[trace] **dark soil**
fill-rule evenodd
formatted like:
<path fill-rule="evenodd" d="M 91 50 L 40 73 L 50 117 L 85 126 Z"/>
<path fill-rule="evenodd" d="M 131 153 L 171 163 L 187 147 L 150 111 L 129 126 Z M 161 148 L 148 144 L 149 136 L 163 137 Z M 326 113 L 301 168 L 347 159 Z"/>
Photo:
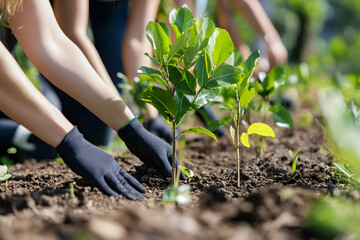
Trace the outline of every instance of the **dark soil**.
<path fill-rule="evenodd" d="M 203 136 L 191 137 L 181 158 L 184 165 L 193 170 L 196 176 L 190 181 L 192 202 L 182 206 L 162 206 L 162 193 L 170 185 L 170 179 L 162 179 L 154 169 L 148 168 L 134 157 L 117 157 L 119 164 L 141 181 L 146 188 L 146 200 L 138 201 L 131 201 L 121 197 L 117 199 L 103 195 L 99 190 L 90 186 L 67 168 L 65 164 L 59 164 L 53 161 L 38 163 L 30 160 L 16 165 L 11 171 L 13 177 L 6 187 L 5 183 L 0 183 L 0 239 L 188 239 L 317 239 L 307 228 L 305 218 L 306 212 L 312 201 L 322 194 L 338 194 L 347 186 L 338 183 L 332 164 L 332 159 L 326 151 L 325 142 L 319 119 L 315 117 L 313 125 L 307 130 L 296 129 L 290 130 L 275 128 L 276 138 L 267 140 L 268 144 L 267 149 L 261 157 L 256 157 L 252 146 L 249 150 L 242 147 L 241 188 L 237 188 L 235 151 L 229 138 L 220 139 L 218 143 Z M 298 147 L 302 147 L 299 157 L 296 171 L 292 172 L 291 168 L 294 155 Z M 70 198 L 69 183 L 74 183 L 75 196 Z"/>

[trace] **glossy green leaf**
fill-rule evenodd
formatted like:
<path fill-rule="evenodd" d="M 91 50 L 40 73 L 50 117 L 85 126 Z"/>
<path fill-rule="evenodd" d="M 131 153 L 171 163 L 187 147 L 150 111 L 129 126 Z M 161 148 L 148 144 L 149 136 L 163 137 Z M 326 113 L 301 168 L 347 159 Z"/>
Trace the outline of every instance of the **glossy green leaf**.
<path fill-rule="evenodd" d="M 213 89 L 206 89 L 201 91 L 198 95 L 192 106 L 193 109 L 198 109 L 205 105 L 214 101 L 219 95 L 221 91 L 221 89 L 219 88 L 215 88 Z"/>
<path fill-rule="evenodd" d="M 182 122 L 185 116 L 188 111 L 188 109 L 186 110 L 181 110 L 177 112 L 179 113 L 177 113 L 175 118 L 176 122 L 176 126 L 178 127 Z"/>
<path fill-rule="evenodd" d="M 190 169 L 187 168 L 183 166 L 179 166 L 180 170 L 183 172 L 186 177 L 190 178 L 194 177 L 194 172 Z"/>
<path fill-rule="evenodd" d="M 150 58 L 155 65 L 159 66 L 159 64 L 156 58 L 150 56 L 149 53 L 146 52 L 145 55 L 146 56 Z"/>
<path fill-rule="evenodd" d="M 208 70 L 206 59 L 206 55 L 203 55 L 196 64 L 194 69 L 198 82 L 199 86 L 201 87 L 205 86 L 204 85 L 208 80 Z"/>
<path fill-rule="evenodd" d="M 189 71 L 185 71 L 184 75 L 183 72 L 184 70 L 179 67 L 171 65 L 168 66 L 169 75 L 169 79 L 172 84 L 176 87 L 176 89 L 186 94 L 191 95 L 195 95 L 196 91 L 196 79 Z"/>
<path fill-rule="evenodd" d="M 202 22 L 200 28 L 200 29 L 194 41 L 190 47 L 185 50 L 184 57 L 184 64 L 186 69 L 190 69 L 198 60 L 201 56 L 204 50 L 208 43 L 209 38 L 214 31 L 215 30 L 215 26 L 213 22 L 208 18 L 205 18 Z"/>
<path fill-rule="evenodd" d="M 191 41 L 192 40 L 194 39 L 195 35 L 195 33 L 193 27 L 187 29 L 185 33 L 177 38 L 172 45 L 169 51 L 168 56 L 168 62 L 169 64 L 170 60 L 176 56 L 180 56 L 184 53 L 185 49 Z"/>
<path fill-rule="evenodd" d="M 230 124 L 230 133 L 233 143 L 234 145 L 235 143 L 235 130 Z"/>
<path fill-rule="evenodd" d="M 292 171 L 294 172 L 296 169 L 296 165 L 299 153 L 301 149 L 301 146 L 297 151 L 294 157 L 293 163 L 292 166 Z"/>
<path fill-rule="evenodd" d="M 214 72 L 213 76 L 211 76 L 211 77 L 205 86 L 207 88 L 213 88 L 226 85 L 238 83 L 241 79 L 241 75 L 239 74 L 243 71 L 242 70 L 231 65 L 223 64 L 225 65 L 220 65 Z"/>
<path fill-rule="evenodd" d="M 1 166 L 0 164 L 0 177 L 3 177 L 7 172 L 8 171 L 8 167 L 4 165 L 5 166 Z"/>
<path fill-rule="evenodd" d="M 259 51 L 255 51 L 250 55 L 244 63 L 244 68 L 243 75 L 244 73 L 244 78 L 243 80 L 244 84 L 248 82 L 251 77 L 252 77 L 253 73 L 258 65 L 258 58 L 260 57 L 260 53 Z"/>
<path fill-rule="evenodd" d="M 290 128 L 291 128 L 293 124 L 293 120 L 290 113 L 282 106 L 280 104 L 276 104 L 276 105 L 271 106 L 269 110 L 273 113 L 272 116 L 274 122 L 277 126 L 289 129 Z"/>
<path fill-rule="evenodd" d="M 159 111 L 162 110 L 166 113 L 170 114 L 173 117 L 175 117 L 177 112 L 178 112 L 178 108 L 174 98 L 173 97 L 169 91 L 167 91 L 161 88 L 155 87 L 153 87 L 153 88 L 145 92 L 142 99 L 145 101 L 150 103 L 156 107 Z"/>
<path fill-rule="evenodd" d="M 255 96 L 255 90 L 256 89 L 252 88 L 249 90 L 250 89 L 245 88 L 242 94 L 241 93 L 240 102 L 241 107 L 247 107 L 252 98 Z"/>
<path fill-rule="evenodd" d="M 250 125 L 247 131 L 247 133 L 248 135 L 255 134 L 263 136 L 266 136 L 275 137 L 275 134 L 271 127 L 264 123 L 254 123 Z"/>
<path fill-rule="evenodd" d="M 198 133 L 205 134 L 211 137 L 217 141 L 217 139 L 215 135 L 210 131 L 201 127 L 193 127 L 195 128 L 190 128 L 182 131 L 177 137 L 181 135 L 187 134 L 190 133 Z"/>
<path fill-rule="evenodd" d="M 159 23 L 162 28 L 168 37 L 170 40 L 171 38 L 171 33 L 169 28 L 167 24 L 163 22 L 161 22 Z"/>
<path fill-rule="evenodd" d="M 143 74 L 147 75 L 157 82 L 163 86 L 168 89 L 170 89 L 170 88 L 166 81 L 162 76 L 161 72 L 158 70 L 151 68 L 143 66 L 137 70 L 137 74 Z"/>
<path fill-rule="evenodd" d="M 216 38 L 215 46 L 214 47 L 213 56 L 214 64 L 217 66 L 225 62 L 231 55 L 234 49 L 233 43 L 231 38 L 227 31 L 223 29 L 220 29 L 217 37 Z"/>
<path fill-rule="evenodd" d="M 249 148 L 250 147 L 248 135 L 248 134 L 244 132 L 242 133 L 240 138 L 241 142 L 244 146 Z"/>
<path fill-rule="evenodd" d="M 156 58 L 159 64 L 162 65 L 165 61 L 164 56 L 169 52 L 170 46 L 170 40 L 167 34 L 159 23 L 157 23 L 150 21 L 146 27 L 146 35 L 153 48 Z"/>
<path fill-rule="evenodd" d="M 228 60 L 229 64 L 234 66 L 235 67 L 242 67 L 243 65 L 243 58 L 240 52 L 236 49 L 234 49 Z"/>
<path fill-rule="evenodd" d="M 346 176 L 350 178 L 351 178 L 355 175 L 353 174 L 342 164 L 337 162 L 333 162 L 334 165 Z"/>
<path fill-rule="evenodd" d="M 194 17 L 192 13 L 186 6 L 182 6 L 182 7 L 176 10 L 175 9 L 170 13 L 169 18 L 169 22 L 174 25 L 176 25 L 180 33 L 184 33 L 188 28 L 192 26 L 194 19 Z"/>

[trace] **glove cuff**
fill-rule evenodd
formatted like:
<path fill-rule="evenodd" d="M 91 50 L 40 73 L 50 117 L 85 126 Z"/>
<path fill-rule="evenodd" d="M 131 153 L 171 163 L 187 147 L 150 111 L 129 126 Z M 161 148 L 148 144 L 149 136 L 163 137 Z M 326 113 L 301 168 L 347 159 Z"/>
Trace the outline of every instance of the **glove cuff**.
<path fill-rule="evenodd" d="M 139 121 L 136 117 L 131 120 L 123 127 L 119 130 L 117 132 L 120 138 L 124 141 L 130 137 L 137 133 L 142 129 L 144 129 L 144 127 Z"/>
<path fill-rule="evenodd" d="M 66 155 L 69 153 L 74 152 L 74 149 L 76 149 L 78 144 L 79 145 L 80 145 L 82 141 L 82 139 L 84 139 L 82 134 L 81 134 L 76 126 L 74 126 L 74 127 L 64 138 L 61 142 L 56 148 L 56 149 L 60 156 L 65 155 Z"/>

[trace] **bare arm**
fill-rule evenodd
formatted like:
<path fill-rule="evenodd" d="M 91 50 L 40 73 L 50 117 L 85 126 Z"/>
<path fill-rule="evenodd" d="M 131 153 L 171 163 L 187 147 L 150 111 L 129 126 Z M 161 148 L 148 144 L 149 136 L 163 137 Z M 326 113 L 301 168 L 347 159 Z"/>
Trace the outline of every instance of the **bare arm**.
<path fill-rule="evenodd" d="M 46 0 L 25 0 L 22 7 L 12 17 L 9 22 L 12 30 L 27 56 L 34 64 L 52 83 L 77 100 L 101 119 L 114 130 L 118 130 L 133 118 L 133 114 L 123 101 L 120 96 L 113 91 L 100 77 L 92 67 L 82 52 L 73 42 L 69 40 L 61 30 L 57 23 L 49 2 Z"/>
<path fill-rule="evenodd" d="M 89 61 L 92 66 L 104 81 L 117 92 L 117 91 L 95 47 L 89 38 L 87 34 L 88 21 L 89 11 L 89 0 L 56 0 L 54 3 L 54 9 L 55 15 L 59 25 L 68 38 L 74 42 L 82 51 Z"/>
<path fill-rule="evenodd" d="M 63 116 L 61 112 L 48 101 L 33 85 L 27 78 L 10 53 L 6 49 L 4 45 L 0 42 L 0 109 L 15 121 L 24 126 L 40 138 L 54 147 L 58 146 L 67 133 L 73 128 L 72 124 Z"/>
<path fill-rule="evenodd" d="M 258 0 L 231 0 L 233 5 L 243 14 L 246 19 L 254 28 L 260 35 L 263 38 L 267 45 L 269 61 L 271 67 L 281 64 L 286 61 L 287 57 L 287 51 L 280 38 L 275 28 L 268 17 L 263 8 Z"/>

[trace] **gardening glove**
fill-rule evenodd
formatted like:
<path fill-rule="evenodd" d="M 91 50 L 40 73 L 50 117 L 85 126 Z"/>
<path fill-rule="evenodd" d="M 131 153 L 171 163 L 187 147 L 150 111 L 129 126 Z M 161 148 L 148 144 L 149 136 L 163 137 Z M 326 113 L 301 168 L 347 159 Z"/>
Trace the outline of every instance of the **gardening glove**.
<path fill-rule="evenodd" d="M 129 150 L 143 162 L 151 164 L 159 170 L 164 177 L 170 177 L 172 170 L 172 147 L 167 143 L 158 137 L 146 130 L 140 122 L 135 118 L 129 123 L 118 131 L 119 136 L 125 143 Z M 180 179 L 185 180 L 185 175 L 181 173 Z"/>
<path fill-rule="evenodd" d="M 138 192 L 144 193 L 146 191 L 139 182 L 118 165 L 113 156 L 103 151 L 86 140 L 75 126 L 65 137 L 56 149 L 60 156 L 69 167 L 69 168 L 89 182 L 99 188 L 103 193 L 117 197 L 121 194 L 132 200 L 136 200 L 137 198 L 144 199 L 143 195 Z"/>
<path fill-rule="evenodd" d="M 207 125 L 208 127 L 208 123 L 212 121 L 216 121 L 217 119 L 213 112 L 210 108 L 204 106 L 196 110 L 196 114 L 206 127 Z M 219 137 L 222 137 L 226 135 L 226 133 L 223 127 L 222 127 L 212 132 L 215 134 Z"/>
<path fill-rule="evenodd" d="M 147 130 L 153 134 L 163 139 L 170 144 L 171 143 L 173 139 L 172 132 L 171 128 L 163 121 L 160 115 L 159 114 L 156 118 L 150 119 L 147 123 Z"/>

